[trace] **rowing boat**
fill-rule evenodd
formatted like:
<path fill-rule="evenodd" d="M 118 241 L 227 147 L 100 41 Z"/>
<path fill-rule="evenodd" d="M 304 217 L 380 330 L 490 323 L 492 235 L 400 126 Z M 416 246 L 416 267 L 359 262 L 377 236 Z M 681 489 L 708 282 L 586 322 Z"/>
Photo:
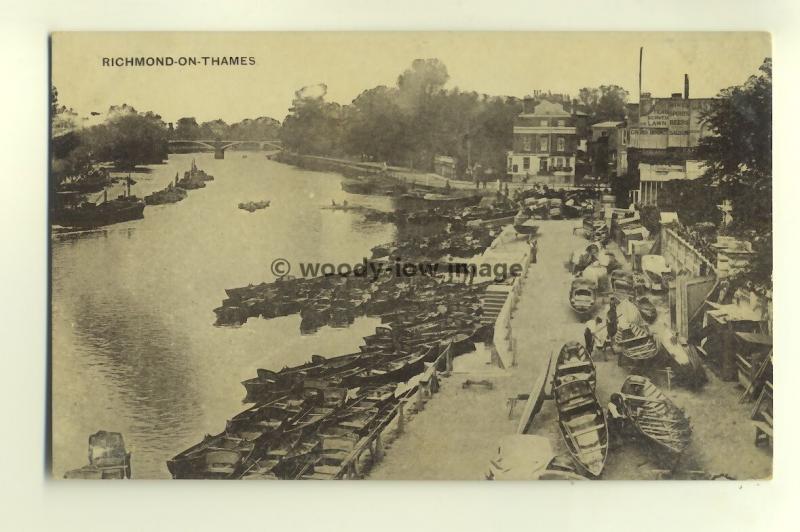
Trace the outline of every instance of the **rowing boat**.
<path fill-rule="evenodd" d="M 573 279 L 571 285 L 569 299 L 570 306 L 577 315 L 582 319 L 586 319 L 593 312 L 596 302 L 596 284 L 594 280 L 581 277 Z"/>
<path fill-rule="evenodd" d="M 638 431 L 649 440 L 666 450 L 677 455 L 681 454 L 689 444 L 692 430 L 690 423 L 683 410 L 678 407 L 657 387 L 646 377 L 631 374 L 624 382 L 621 391 L 624 408 L 624 413 L 633 423 Z"/>
<path fill-rule="evenodd" d="M 575 341 L 571 341 L 563 345 L 556 360 L 553 378 L 553 387 L 554 389 L 562 384 L 576 380 L 586 380 L 594 391 L 596 380 L 596 369 L 590 356 L 583 345 Z"/>
<path fill-rule="evenodd" d="M 596 478 L 601 475 L 606 461 L 608 449 L 608 428 L 605 414 L 596 397 L 593 389 L 587 380 L 572 380 L 554 388 L 554 396 L 557 410 L 560 431 L 570 454 L 578 467 L 592 477 Z"/>

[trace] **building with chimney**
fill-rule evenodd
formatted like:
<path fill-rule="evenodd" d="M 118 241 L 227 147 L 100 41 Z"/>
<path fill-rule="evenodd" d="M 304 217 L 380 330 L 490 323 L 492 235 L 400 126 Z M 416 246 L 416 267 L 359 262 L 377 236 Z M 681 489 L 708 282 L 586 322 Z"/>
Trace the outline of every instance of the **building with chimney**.
<path fill-rule="evenodd" d="M 701 139 L 712 133 L 702 117 L 713 106 L 714 98 L 689 98 L 689 77 L 684 75 L 684 93 L 674 93 L 669 97 L 654 97 L 648 92 L 641 93 L 638 105 L 628 107 L 629 113 L 627 128 L 628 132 L 626 155 L 628 170 L 638 175 L 640 180 L 639 191 L 633 191 L 632 200 L 637 203 L 656 204 L 658 196 L 657 192 L 666 180 L 681 179 L 694 179 L 703 174 L 698 169 L 703 163 L 694 155 Z"/>
<path fill-rule="evenodd" d="M 585 127 L 585 116 L 566 110 L 563 103 L 542 100 L 537 103 L 531 112 L 524 112 L 515 119 L 513 130 L 513 148 L 507 155 L 507 172 L 513 181 L 554 185 L 570 185 L 575 183 L 576 169 L 576 160 L 581 149 L 585 150 L 585 138 L 580 134 Z"/>

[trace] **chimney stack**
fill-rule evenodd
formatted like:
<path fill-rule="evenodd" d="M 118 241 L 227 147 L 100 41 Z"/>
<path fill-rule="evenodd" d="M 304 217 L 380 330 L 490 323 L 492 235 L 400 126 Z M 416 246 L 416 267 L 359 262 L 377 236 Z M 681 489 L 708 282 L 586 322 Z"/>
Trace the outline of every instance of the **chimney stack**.
<path fill-rule="evenodd" d="M 685 74 L 684 81 L 684 99 L 689 99 L 689 79 L 688 74 Z"/>

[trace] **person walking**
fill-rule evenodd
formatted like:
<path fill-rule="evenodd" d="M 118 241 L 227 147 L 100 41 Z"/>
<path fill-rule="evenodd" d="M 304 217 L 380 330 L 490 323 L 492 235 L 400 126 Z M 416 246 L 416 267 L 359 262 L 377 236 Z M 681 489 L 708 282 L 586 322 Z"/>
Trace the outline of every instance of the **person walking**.
<path fill-rule="evenodd" d="M 603 319 L 599 316 L 587 323 L 587 329 L 592 330 L 593 340 L 593 345 L 595 353 L 590 352 L 590 356 L 595 359 L 597 355 L 602 354 L 603 361 L 607 361 L 606 350 L 609 346 L 608 338 L 606 328 L 603 323 Z"/>
<path fill-rule="evenodd" d="M 531 241 L 530 245 L 531 259 L 531 263 L 537 263 L 538 247 L 538 240 L 534 238 Z"/>
<path fill-rule="evenodd" d="M 594 346 L 594 329 L 593 331 L 594 320 L 590 320 L 585 323 L 584 337 L 586 350 L 589 356 L 592 357 Z"/>
<path fill-rule="evenodd" d="M 613 342 L 618 330 L 617 302 L 616 299 L 612 298 L 607 316 L 607 342 L 609 346 L 613 347 Z"/>

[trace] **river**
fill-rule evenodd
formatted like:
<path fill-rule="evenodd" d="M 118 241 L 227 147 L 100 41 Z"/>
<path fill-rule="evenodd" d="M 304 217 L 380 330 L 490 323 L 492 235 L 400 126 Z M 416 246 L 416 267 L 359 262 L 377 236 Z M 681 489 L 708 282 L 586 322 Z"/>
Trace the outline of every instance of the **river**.
<path fill-rule="evenodd" d="M 132 455 L 133 478 L 170 478 L 165 461 L 208 434 L 224 430 L 225 420 L 244 408 L 242 380 L 254 376 L 258 367 L 274 369 L 307 361 L 312 354 L 330 355 L 356 351 L 364 335 L 372 333 L 379 320 L 361 317 L 348 329 L 323 328 L 313 335 L 300 335 L 298 315 L 270 320 L 252 319 L 240 328 L 214 327 L 213 309 L 221 304 L 227 288 L 274 280 L 269 266 L 275 258 L 286 258 L 297 273 L 297 261 L 358 262 L 376 245 L 394 239 L 394 225 L 366 222 L 356 213 L 320 209 L 334 199 L 386 210 L 391 209 L 390 199 L 351 195 L 341 191 L 339 175 L 307 171 L 270 161 L 261 153 L 228 151 L 224 160 L 215 160 L 212 153 L 170 155 L 166 164 L 150 166 L 147 173 L 135 173 L 133 192 L 141 197 L 161 188 L 189 168 L 192 159 L 215 178 L 203 189 L 189 191 L 188 198 L 176 204 L 145 207 L 144 218 L 84 233 L 55 236 L 52 241 L 52 353 L 53 473 L 56 478 L 86 463 L 88 436 L 100 429 L 121 432 Z M 238 202 L 271 199 L 271 207 L 252 213 L 237 209 Z"/>

